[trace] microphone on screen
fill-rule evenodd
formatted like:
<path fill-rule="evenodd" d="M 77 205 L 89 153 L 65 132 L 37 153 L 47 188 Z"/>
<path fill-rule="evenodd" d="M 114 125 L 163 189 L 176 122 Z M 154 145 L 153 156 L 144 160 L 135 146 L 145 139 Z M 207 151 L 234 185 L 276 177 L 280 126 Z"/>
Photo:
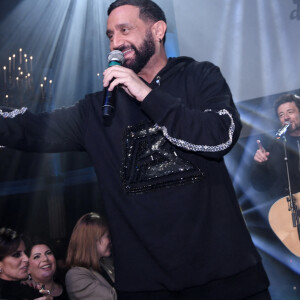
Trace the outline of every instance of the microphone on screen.
<path fill-rule="evenodd" d="M 108 119 L 113 115 L 115 108 L 115 106 L 114 91 L 109 91 L 107 86 L 104 90 L 103 105 L 102 104 L 103 117 L 107 119 Z M 118 50 L 114 50 L 109 53 L 108 58 L 108 67 L 110 67 L 116 65 L 121 65 L 123 64 L 125 59 L 123 53 Z"/>
<path fill-rule="evenodd" d="M 286 122 L 285 122 L 283 126 L 277 131 L 276 135 L 275 135 L 277 139 L 281 139 L 280 138 L 283 134 L 284 136 L 287 130 L 290 125 L 290 122 L 288 121 Z"/>

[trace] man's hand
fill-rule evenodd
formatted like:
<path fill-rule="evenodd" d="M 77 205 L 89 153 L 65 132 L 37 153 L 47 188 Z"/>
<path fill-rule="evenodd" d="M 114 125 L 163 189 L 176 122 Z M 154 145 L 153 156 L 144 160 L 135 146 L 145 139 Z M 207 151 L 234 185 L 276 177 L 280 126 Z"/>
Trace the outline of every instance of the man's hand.
<path fill-rule="evenodd" d="M 118 85 L 124 89 L 131 97 L 133 97 L 139 101 L 142 102 L 146 96 L 150 93 L 151 89 L 138 77 L 136 73 L 130 69 L 120 66 L 113 66 L 106 69 L 103 74 L 104 78 L 103 79 L 103 86 L 108 88 L 109 91 L 112 91 Z"/>
<path fill-rule="evenodd" d="M 256 162 L 261 163 L 266 162 L 268 160 L 268 156 L 271 154 L 265 150 L 260 141 L 261 140 L 257 140 L 258 148 L 258 149 L 255 154 L 254 159 Z"/>

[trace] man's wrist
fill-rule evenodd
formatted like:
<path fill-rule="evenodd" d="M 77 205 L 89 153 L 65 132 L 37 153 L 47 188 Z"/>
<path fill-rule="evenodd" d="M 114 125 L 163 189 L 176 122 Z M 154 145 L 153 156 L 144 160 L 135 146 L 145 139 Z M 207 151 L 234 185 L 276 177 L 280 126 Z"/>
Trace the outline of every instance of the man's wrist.
<path fill-rule="evenodd" d="M 139 102 L 143 102 L 144 100 L 152 90 L 150 87 L 148 87 L 144 89 L 139 97 L 136 98 Z"/>

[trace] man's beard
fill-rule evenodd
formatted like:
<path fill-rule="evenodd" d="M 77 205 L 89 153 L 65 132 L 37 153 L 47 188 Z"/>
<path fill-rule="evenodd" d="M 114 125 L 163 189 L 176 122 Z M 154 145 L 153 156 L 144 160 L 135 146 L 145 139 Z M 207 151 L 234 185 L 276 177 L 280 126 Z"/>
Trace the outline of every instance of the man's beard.
<path fill-rule="evenodd" d="M 290 124 L 290 125 L 287 131 L 290 133 L 296 132 L 300 132 L 300 125 L 299 121 L 297 121 L 295 122 Z"/>
<path fill-rule="evenodd" d="M 133 70 L 135 73 L 139 73 L 144 67 L 148 62 L 155 52 L 155 45 L 154 40 L 152 36 L 151 30 L 147 30 L 145 39 L 144 40 L 140 48 L 138 49 L 133 45 L 120 47 L 119 50 L 123 52 L 130 48 L 134 50 L 135 54 L 135 59 L 131 60 L 130 58 L 129 60 L 124 62 L 123 66 Z"/>

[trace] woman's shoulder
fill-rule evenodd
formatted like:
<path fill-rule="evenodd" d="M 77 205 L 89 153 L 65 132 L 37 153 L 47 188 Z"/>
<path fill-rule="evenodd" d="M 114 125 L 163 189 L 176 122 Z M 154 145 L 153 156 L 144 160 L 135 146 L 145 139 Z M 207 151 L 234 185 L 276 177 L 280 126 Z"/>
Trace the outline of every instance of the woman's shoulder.
<path fill-rule="evenodd" d="M 22 285 L 20 281 L 8 281 L 0 279 L 0 299 L 20 299 L 17 297 L 28 298 L 33 299 L 33 295 L 35 295 L 35 291 L 38 295 L 38 292 L 32 288 L 26 285 Z"/>
<path fill-rule="evenodd" d="M 66 277 L 66 283 L 67 291 L 70 297 L 76 299 L 116 299 L 116 292 L 112 286 L 105 280 L 101 274 L 91 269 L 80 267 L 73 267 L 67 272 Z"/>
<path fill-rule="evenodd" d="M 74 282 L 74 280 L 88 280 L 90 279 L 99 281 L 106 284 L 108 283 L 106 279 L 98 272 L 94 270 L 82 267 L 76 267 L 73 267 L 67 271 L 65 279 L 67 285 L 71 280 Z"/>
<path fill-rule="evenodd" d="M 66 280 L 68 277 L 72 277 L 78 275 L 87 275 L 91 274 L 91 270 L 83 267 L 81 267 L 76 266 L 71 268 L 67 271 L 66 276 Z"/>

